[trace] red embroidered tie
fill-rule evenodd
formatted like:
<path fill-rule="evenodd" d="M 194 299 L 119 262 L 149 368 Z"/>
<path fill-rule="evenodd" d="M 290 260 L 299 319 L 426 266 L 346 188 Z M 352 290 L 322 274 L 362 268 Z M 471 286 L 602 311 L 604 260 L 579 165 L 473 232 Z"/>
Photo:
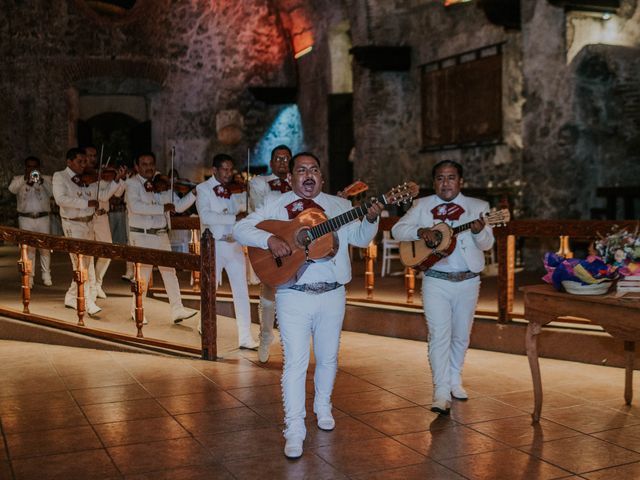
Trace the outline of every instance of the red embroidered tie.
<path fill-rule="evenodd" d="M 449 220 L 459 220 L 460 216 L 466 211 L 459 205 L 454 203 L 443 203 L 433 208 L 431 212 L 434 218 L 442 221 Z"/>
<path fill-rule="evenodd" d="M 299 199 L 285 206 L 287 210 L 290 219 L 297 217 L 301 212 L 309 208 L 315 208 L 324 211 L 322 207 L 312 200 L 310 199 Z"/>
<path fill-rule="evenodd" d="M 213 190 L 216 195 L 217 196 L 221 198 L 230 199 L 231 197 L 231 192 L 226 187 L 221 184 L 220 184 L 213 188 Z"/>
<path fill-rule="evenodd" d="M 278 191 L 281 193 L 285 193 L 292 190 L 289 184 L 285 181 L 278 178 L 277 178 L 268 182 L 271 191 Z"/>

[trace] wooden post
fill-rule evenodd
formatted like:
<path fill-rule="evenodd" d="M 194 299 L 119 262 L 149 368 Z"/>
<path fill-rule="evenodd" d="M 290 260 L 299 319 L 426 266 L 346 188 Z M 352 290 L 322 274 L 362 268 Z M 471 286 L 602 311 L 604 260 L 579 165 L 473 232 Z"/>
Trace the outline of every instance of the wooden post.
<path fill-rule="evenodd" d="M 137 329 L 137 338 L 143 338 L 143 334 L 142 329 L 143 329 L 144 313 L 143 303 L 144 281 L 141 277 L 141 264 L 135 261 L 134 266 L 134 279 L 131 285 L 131 290 L 135 296 L 135 321 Z"/>
<path fill-rule="evenodd" d="M 405 267 L 405 286 L 407 294 L 407 303 L 413 304 L 413 297 L 415 290 L 415 270 L 410 267 Z"/>
<path fill-rule="evenodd" d="M 29 309 L 30 297 L 30 275 L 33 267 L 30 260 L 28 258 L 28 244 L 20 244 L 21 256 L 18 262 L 22 283 L 22 291 L 23 313 L 30 313 Z"/>
<path fill-rule="evenodd" d="M 215 242 L 213 236 L 209 230 L 205 229 L 202 235 L 200 244 L 201 266 L 200 276 L 201 280 L 201 306 L 202 340 L 202 358 L 206 360 L 217 360 L 217 333 L 216 300 L 216 291 Z"/>
<path fill-rule="evenodd" d="M 189 244 L 189 252 L 195 254 L 200 254 L 200 243 L 197 234 L 197 230 L 191 229 L 191 240 Z M 201 287 L 200 284 L 200 271 L 195 270 L 191 272 L 192 288 L 193 292 L 199 292 Z"/>
<path fill-rule="evenodd" d="M 507 323 L 513 310 L 514 295 L 515 289 L 515 235 L 496 235 L 497 244 L 498 266 L 497 292 L 498 296 L 498 323 Z"/>
<path fill-rule="evenodd" d="M 365 287 L 367 294 L 367 299 L 372 301 L 373 297 L 374 285 L 375 281 L 374 272 L 374 262 L 377 256 L 377 245 L 373 240 L 366 249 L 365 254 Z"/>
<path fill-rule="evenodd" d="M 86 311 L 86 302 L 84 290 L 84 284 L 87 277 L 87 271 L 84 267 L 84 254 L 76 254 L 77 258 L 77 268 L 74 272 L 74 279 L 77 285 L 77 304 L 78 326 L 85 326 L 83 319 Z"/>

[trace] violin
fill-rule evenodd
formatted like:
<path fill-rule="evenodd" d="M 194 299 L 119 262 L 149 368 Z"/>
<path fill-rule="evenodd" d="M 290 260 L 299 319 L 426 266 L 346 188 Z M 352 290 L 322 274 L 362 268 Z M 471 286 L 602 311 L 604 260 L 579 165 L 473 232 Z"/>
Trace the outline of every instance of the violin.
<path fill-rule="evenodd" d="M 189 192 L 197 186 L 197 184 L 187 179 L 183 178 L 174 178 L 174 189 L 176 192 L 185 194 Z"/>
<path fill-rule="evenodd" d="M 119 172 L 114 168 L 108 166 L 107 168 L 103 168 L 100 174 L 100 180 L 102 181 L 109 182 L 115 180 Z M 98 181 L 98 171 L 94 170 L 90 170 L 84 172 L 81 176 L 83 183 L 87 184 L 87 185 L 95 183 Z"/>
<path fill-rule="evenodd" d="M 170 190 L 171 186 L 171 180 L 170 176 L 162 174 L 156 174 L 152 179 L 145 182 L 145 190 L 149 192 L 160 193 Z M 187 179 L 181 178 L 174 178 L 173 187 L 175 192 L 183 193 L 187 193 L 197 186 L 197 184 Z"/>

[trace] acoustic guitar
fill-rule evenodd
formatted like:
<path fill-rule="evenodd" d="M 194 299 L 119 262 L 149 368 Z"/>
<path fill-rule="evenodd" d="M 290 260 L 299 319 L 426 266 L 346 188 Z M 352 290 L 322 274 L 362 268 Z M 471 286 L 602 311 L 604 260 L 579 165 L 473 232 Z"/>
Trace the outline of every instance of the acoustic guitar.
<path fill-rule="evenodd" d="M 399 249 L 401 262 L 406 266 L 414 268 L 418 270 L 423 271 L 428 269 L 441 259 L 451 254 L 455 248 L 456 244 L 456 235 L 471 228 L 473 221 L 454 227 L 452 227 L 443 222 L 435 225 L 429 229 L 436 233 L 437 238 L 437 242 L 433 244 L 429 244 L 423 239 L 412 241 L 401 241 Z M 492 211 L 482 216 L 485 223 L 492 226 L 503 225 L 507 223 L 510 219 L 510 213 L 508 209 L 504 209 L 497 211 Z"/>
<path fill-rule="evenodd" d="M 306 209 L 295 218 L 291 220 L 265 220 L 255 226 L 260 229 L 272 233 L 287 242 L 292 252 L 288 257 L 274 257 L 270 250 L 253 247 L 248 247 L 248 255 L 252 266 L 256 274 L 262 283 L 274 288 L 282 285 L 295 283 L 308 265 L 309 259 L 314 261 L 328 259 L 334 256 L 338 250 L 338 241 L 336 232 L 340 227 L 366 215 L 368 209 L 372 204 L 372 200 L 335 217 L 328 219 L 322 210 L 314 208 Z M 385 205 L 405 203 L 419 194 L 419 186 L 412 181 L 395 187 L 386 193 L 374 199 Z"/>
<path fill-rule="evenodd" d="M 361 181 L 357 180 L 346 187 L 340 192 L 338 192 L 338 196 L 340 196 L 343 198 L 349 198 L 360 194 L 368 190 L 368 185 Z"/>

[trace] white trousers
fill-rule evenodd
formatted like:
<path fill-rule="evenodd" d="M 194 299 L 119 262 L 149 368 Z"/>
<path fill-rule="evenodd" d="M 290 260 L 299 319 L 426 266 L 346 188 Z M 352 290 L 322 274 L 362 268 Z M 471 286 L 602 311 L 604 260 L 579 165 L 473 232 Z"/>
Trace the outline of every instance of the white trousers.
<path fill-rule="evenodd" d="M 434 387 L 434 399 L 450 400 L 451 386 L 462 384 L 462 370 L 465 356 L 469 343 L 474 314 L 478 299 L 480 284 L 480 278 L 476 277 L 459 282 L 455 282 L 431 277 L 424 277 L 422 295 L 425 314 L 429 333 L 428 344 L 428 353 Z"/>
<path fill-rule="evenodd" d="M 284 356 L 284 363 L 281 381 L 283 392 L 285 419 L 285 436 L 306 436 L 305 419 L 306 376 L 310 355 L 310 342 L 312 338 L 316 366 L 314 374 L 315 393 L 314 400 L 314 412 L 321 408 L 331 408 L 331 396 L 337 371 L 338 355 L 341 330 L 344 316 L 346 295 L 344 286 L 322 294 L 314 295 L 287 289 L 278 290 L 276 294 L 276 307 Z"/>
<path fill-rule="evenodd" d="M 94 240 L 94 232 L 92 222 L 85 223 L 83 222 L 70 221 L 62 219 L 62 226 L 65 237 L 89 240 Z M 93 261 L 93 257 L 87 256 L 83 256 L 83 267 L 87 272 L 87 279 L 85 282 L 85 296 L 89 304 L 95 302 L 95 273 L 91 265 Z M 68 303 L 76 302 L 77 296 L 77 285 L 73 279 L 65 296 L 65 302 Z M 78 269 L 78 257 L 74 254 L 70 254 L 71 261 L 74 271 Z"/>
<path fill-rule="evenodd" d="M 174 267 L 159 266 L 159 270 L 161 274 L 172 312 L 172 319 L 183 307 L 179 283 Z M 171 251 L 171 246 L 167 233 L 163 233 L 155 235 L 142 233 L 129 232 L 129 242 L 133 246 L 156 249 L 160 250 Z M 141 267 L 141 275 L 143 292 L 143 298 L 147 290 L 152 269 L 152 265 L 143 264 Z M 135 309 L 135 295 L 132 296 L 132 313 Z"/>
<path fill-rule="evenodd" d="M 224 269 L 228 276 L 232 292 L 233 301 L 236 317 L 239 345 L 248 345 L 253 343 L 253 339 L 250 328 L 251 322 L 249 297 L 246 273 L 246 266 L 244 253 L 240 244 L 235 242 L 216 241 L 215 246 L 217 283 L 220 284 L 222 271 Z"/>
<path fill-rule="evenodd" d="M 101 215 L 94 216 L 94 224 L 95 240 L 109 243 L 113 243 L 108 214 Z M 112 260 L 108 258 L 98 258 L 95 262 L 95 271 L 96 287 L 102 287 L 103 279 Z"/>
<path fill-rule="evenodd" d="M 271 287 L 261 283 L 260 290 L 259 312 L 260 326 L 260 341 L 261 345 L 270 345 L 274 339 L 275 307 L 275 290 Z"/>
<path fill-rule="evenodd" d="M 50 217 L 48 216 L 34 219 L 32 218 L 18 216 L 18 224 L 20 229 L 31 231 L 39 233 L 50 234 Z M 50 268 L 50 250 L 46 249 L 38 249 L 40 254 L 40 263 L 42 279 L 50 279 L 51 275 Z M 28 247 L 27 251 L 28 258 L 31 263 L 31 269 L 30 278 L 33 279 L 36 267 L 35 261 L 36 257 L 36 247 Z"/>

